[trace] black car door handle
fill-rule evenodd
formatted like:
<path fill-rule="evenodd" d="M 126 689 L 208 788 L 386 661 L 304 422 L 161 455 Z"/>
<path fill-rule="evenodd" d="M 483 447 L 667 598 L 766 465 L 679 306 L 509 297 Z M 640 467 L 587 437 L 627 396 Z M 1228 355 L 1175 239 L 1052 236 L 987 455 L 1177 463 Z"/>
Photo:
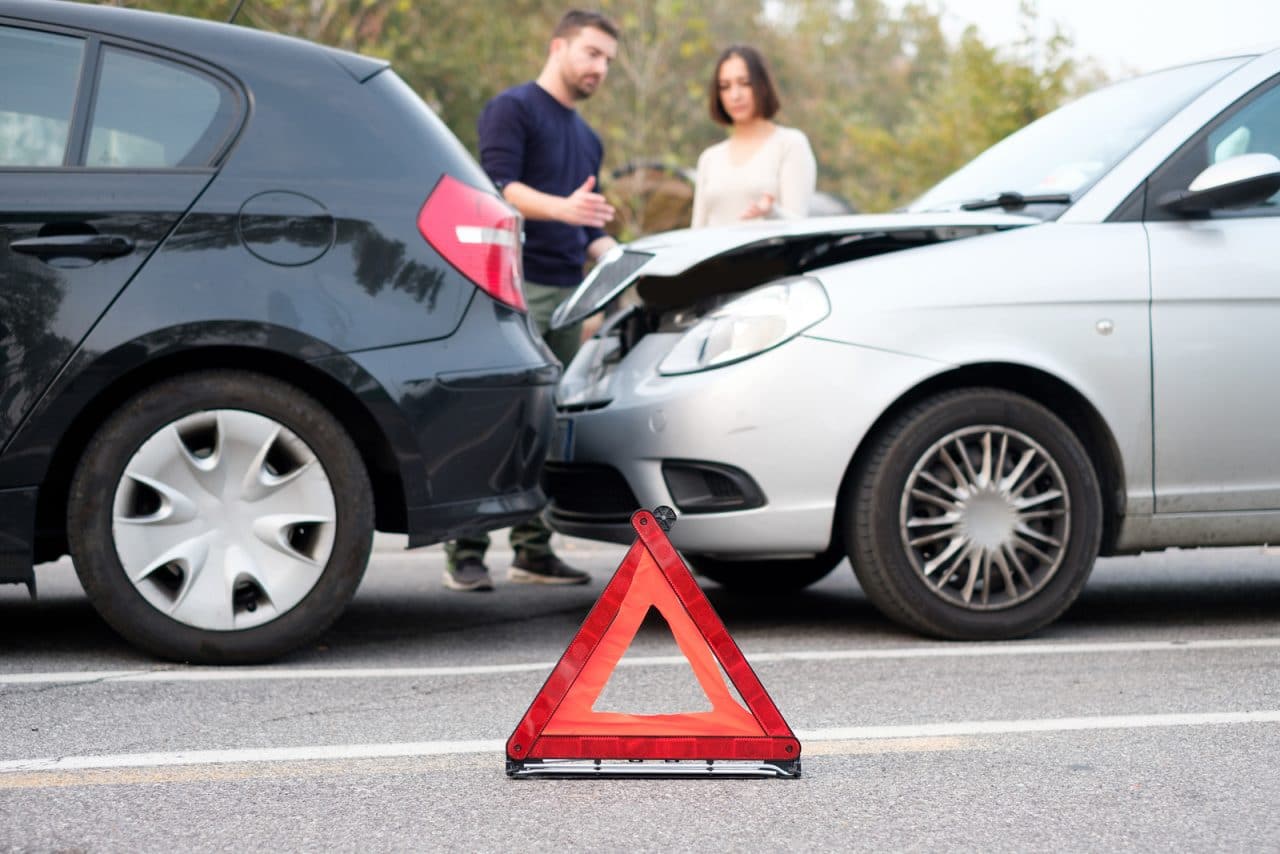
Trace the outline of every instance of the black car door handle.
<path fill-rule="evenodd" d="M 30 238 L 15 241 L 10 244 L 12 251 L 45 259 L 57 257 L 74 257 L 95 260 L 123 256 L 133 251 L 134 243 L 126 237 L 115 235 L 59 235 Z"/>

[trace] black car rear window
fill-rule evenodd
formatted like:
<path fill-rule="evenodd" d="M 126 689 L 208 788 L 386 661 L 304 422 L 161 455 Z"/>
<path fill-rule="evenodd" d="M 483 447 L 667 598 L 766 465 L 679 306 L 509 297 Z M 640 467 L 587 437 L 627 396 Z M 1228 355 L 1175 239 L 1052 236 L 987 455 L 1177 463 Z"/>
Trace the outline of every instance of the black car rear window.
<path fill-rule="evenodd" d="M 210 165 L 221 149 L 235 114 L 234 95 L 221 81 L 179 63 L 113 47 L 104 48 L 84 165 L 99 168 L 141 168 L 200 167 Z"/>

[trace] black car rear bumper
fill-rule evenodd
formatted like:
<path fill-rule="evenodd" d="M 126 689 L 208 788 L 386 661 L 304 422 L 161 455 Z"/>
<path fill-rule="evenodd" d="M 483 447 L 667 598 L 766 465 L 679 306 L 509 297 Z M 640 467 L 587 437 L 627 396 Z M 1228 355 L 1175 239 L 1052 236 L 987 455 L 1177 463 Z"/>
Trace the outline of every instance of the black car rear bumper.
<path fill-rule="evenodd" d="M 339 358 L 356 364 L 367 382 L 351 382 L 393 446 L 403 488 L 406 532 L 413 547 L 511 525 L 539 512 L 547 501 L 539 483 L 554 423 L 554 392 L 561 370 L 545 347 L 531 335 L 526 317 L 477 294 L 457 330 L 446 339 L 350 354 Z"/>

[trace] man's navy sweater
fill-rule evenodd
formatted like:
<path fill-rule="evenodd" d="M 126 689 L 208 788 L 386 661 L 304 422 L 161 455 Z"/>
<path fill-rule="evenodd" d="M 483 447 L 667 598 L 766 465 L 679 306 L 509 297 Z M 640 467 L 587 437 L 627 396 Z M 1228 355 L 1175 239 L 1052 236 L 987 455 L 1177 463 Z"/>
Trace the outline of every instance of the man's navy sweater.
<path fill-rule="evenodd" d="M 500 189 L 515 180 L 541 192 L 563 197 L 572 194 L 590 176 L 598 176 L 604 150 L 600 139 L 575 110 L 565 107 L 533 81 L 503 91 L 485 106 L 478 123 L 481 166 Z M 546 285 L 575 286 L 582 280 L 587 245 L 606 233 L 598 228 L 565 224 L 557 221 L 526 220 L 523 258 L 524 274 L 528 281 Z"/>

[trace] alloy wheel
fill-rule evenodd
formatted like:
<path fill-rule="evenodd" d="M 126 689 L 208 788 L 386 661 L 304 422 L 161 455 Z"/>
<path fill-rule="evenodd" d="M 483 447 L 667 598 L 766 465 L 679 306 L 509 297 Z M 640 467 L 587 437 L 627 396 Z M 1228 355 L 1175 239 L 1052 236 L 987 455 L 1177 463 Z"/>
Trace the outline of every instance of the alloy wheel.
<path fill-rule="evenodd" d="M 1071 499 L 1062 470 L 1045 448 L 1024 433 L 1000 425 L 979 425 L 952 431 L 931 445 L 912 468 L 902 494 L 898 515 L 899 533 L 913 568 L 933 594 L 964 609 L 987 611 L 1008 608 L 1032 598 L 1049 583 L 1062 564 L 1070 538 Z"/>

